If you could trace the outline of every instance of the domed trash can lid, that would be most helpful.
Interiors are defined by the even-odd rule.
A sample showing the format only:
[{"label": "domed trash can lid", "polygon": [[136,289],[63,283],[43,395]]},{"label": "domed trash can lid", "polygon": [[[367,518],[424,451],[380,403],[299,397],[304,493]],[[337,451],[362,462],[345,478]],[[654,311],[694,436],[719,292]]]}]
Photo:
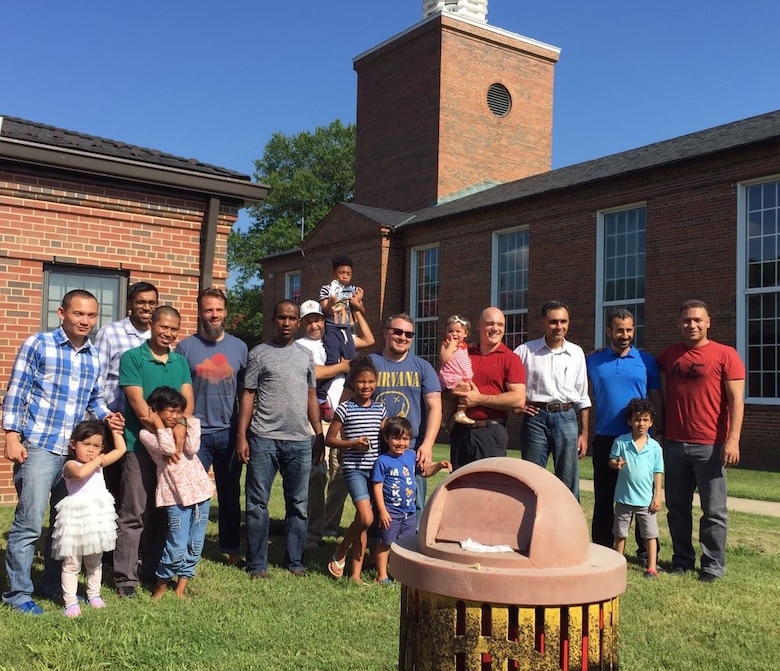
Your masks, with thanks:
[{"label": "domed trash can lid", "polygon": [[[500,457],[480,460],[457,470],[438,487],[428,502],[422,515],[418,535],[399,540],[391,548],[391,567],[394,577],[407,586],[454,598],[496,603],[538,605],[570,605],[611,599],[626,589],[626,563],[623,556],[611,549],[590,543],[587,523],[579,503],[566,486],[547,470],[524,460]],[[481,552],[463,544],[467,539],[493,550],[502,545],[504,550]]]}]

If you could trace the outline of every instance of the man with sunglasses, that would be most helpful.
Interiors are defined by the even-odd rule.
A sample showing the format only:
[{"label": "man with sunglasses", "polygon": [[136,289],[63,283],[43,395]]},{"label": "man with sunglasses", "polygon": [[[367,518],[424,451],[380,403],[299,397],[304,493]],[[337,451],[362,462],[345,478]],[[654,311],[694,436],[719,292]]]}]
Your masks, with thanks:
[{"label": "man with sunglasses", "polygon": [[[383,351],[371,355],[377,374],[377,384],[375,398],[386,404],[388,417],[397,416],[407,417],[413,428],[411,447],[417,451],[417,464],[422,471],[431,463],[433,446],[440,428],[442,416],[441,389],[438,377],[430,363],[410,352],[415,334],[413,321],[409,315],[401,313],[393,315],[386,319],[384,325],[385,345]],[[418,516],[424,505],[426,493],[426,482],[424,478],[417,476],[417,502]]]},{"label": "man with sunglasses", "polygon": [[524,367],[519,357],[503,344],[505,328],[505,316],[499,308],[489,307],[482,311],[478,324],[479,340],[478,345],[470,345],[468,351],[473,371],[473,377],[470,383],[463,383],[454,389],[454,394],[464,399],[468,408],[467,415],[475,421],[473,425],[455,423],[451,433],[451,460],[454,469],[486,457],[506,456],[508,441],[506,423],[508,412],[522,408],[525,403],[526,376]]}]

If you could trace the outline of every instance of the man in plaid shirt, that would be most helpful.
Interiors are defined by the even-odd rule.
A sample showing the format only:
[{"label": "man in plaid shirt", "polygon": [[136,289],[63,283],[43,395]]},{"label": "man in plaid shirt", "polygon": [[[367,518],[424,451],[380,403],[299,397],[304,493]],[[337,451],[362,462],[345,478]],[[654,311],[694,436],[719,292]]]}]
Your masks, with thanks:
[{"label": "man in plaid shirt", "polygon": [[[2,596],[3,601],[19,612],[37,615],[44,611],[32,600],[33,586],[31,572],[36,543],[40,536],[47,503],[51,504],[50,531],[54,527],[55,507],[66,493],[62,474],[71,434],[76,424],[84,419],[87,411],[118,430],[125,425],[120,413],[111,413],[101,399],[99,387],[100,364],[97,350],[87,338],[98,319],[98,302],[92,294],[83,290],[74,290],[65,294],[57,312],[63,324],[54,331],[35,334],[25,340],[15,360],[3,406],[2,424],[5,431],[5,457],[14,463],[13,477],[19,500],[8,538],[6,561],[9,588]],[[45,569],[40,591],[44,595],[54,595],[60,592],[60,563],[51,558],[51,539],[49,535],[45,553]]]},{"label": "man in plaid shirt", "polygon": [[[125,352],[141,345],[149,340],[151,333],[150,325],[152,313],[159,304],[158,291],[154,284],[143,281],[132,284],[128,289],[127,296],[128,316],[103,327],[97,332],[94,343],[99,355],[101,368],[100,385],[102,397],[109,410],[113,412],[123,412],[125,404],[124,390],[118,385],[120,359]],[[107,486],[116,501],[120,501],[120,484],[122,469],[122,459],[104,469],[103,474]],[[109,558],[112,553],[106,553]]]}]

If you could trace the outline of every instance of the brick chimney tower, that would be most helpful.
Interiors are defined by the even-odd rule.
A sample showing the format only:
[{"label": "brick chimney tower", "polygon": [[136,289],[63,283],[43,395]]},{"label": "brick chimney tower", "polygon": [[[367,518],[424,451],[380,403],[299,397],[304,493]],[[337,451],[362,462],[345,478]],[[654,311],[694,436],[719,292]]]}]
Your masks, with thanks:
[{"label": "brick chimney tower", "polygon": [[466,190],[511,181],[551,169],[552,135],[553,73],[560,49],[487,24],[487,0],[423,0],[423,21],[353,59],[358,81],[355,203],[400,211],[414,211],[460,195]]}]

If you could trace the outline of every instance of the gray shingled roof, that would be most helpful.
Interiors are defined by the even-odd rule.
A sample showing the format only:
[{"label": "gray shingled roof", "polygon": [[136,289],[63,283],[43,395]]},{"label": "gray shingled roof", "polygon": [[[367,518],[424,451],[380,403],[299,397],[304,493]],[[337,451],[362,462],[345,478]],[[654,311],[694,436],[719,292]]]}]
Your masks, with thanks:
[{"label": "gray shingled roof", "polygon": [[413,217],[412,214],[350,203],[342,202],[341,204],[363,216],[374,221],[378,224],[394,228],[405,223]]},{"label": "gray shingled roof", "polygon": [[14,139],[35,144],[58,147],[92,154],[103,155],[148,164],[162,166],[239,180],[251,180],[250,176],[224,168],[203,163],[195,159],[183,158],[152,149],[144,148],[114,140],[98,137],[17,118],[4,116],[0,128],[0,137]]},{"label": "gray shingled roof", "polygon": [[452,201],[418,211],[406,224],[411,225],[507,203],[531,196],[547,193],[652,168],[688,160],[780,137],[780,110],[753,117],[638,148],[547,172],[504,184]]}]

